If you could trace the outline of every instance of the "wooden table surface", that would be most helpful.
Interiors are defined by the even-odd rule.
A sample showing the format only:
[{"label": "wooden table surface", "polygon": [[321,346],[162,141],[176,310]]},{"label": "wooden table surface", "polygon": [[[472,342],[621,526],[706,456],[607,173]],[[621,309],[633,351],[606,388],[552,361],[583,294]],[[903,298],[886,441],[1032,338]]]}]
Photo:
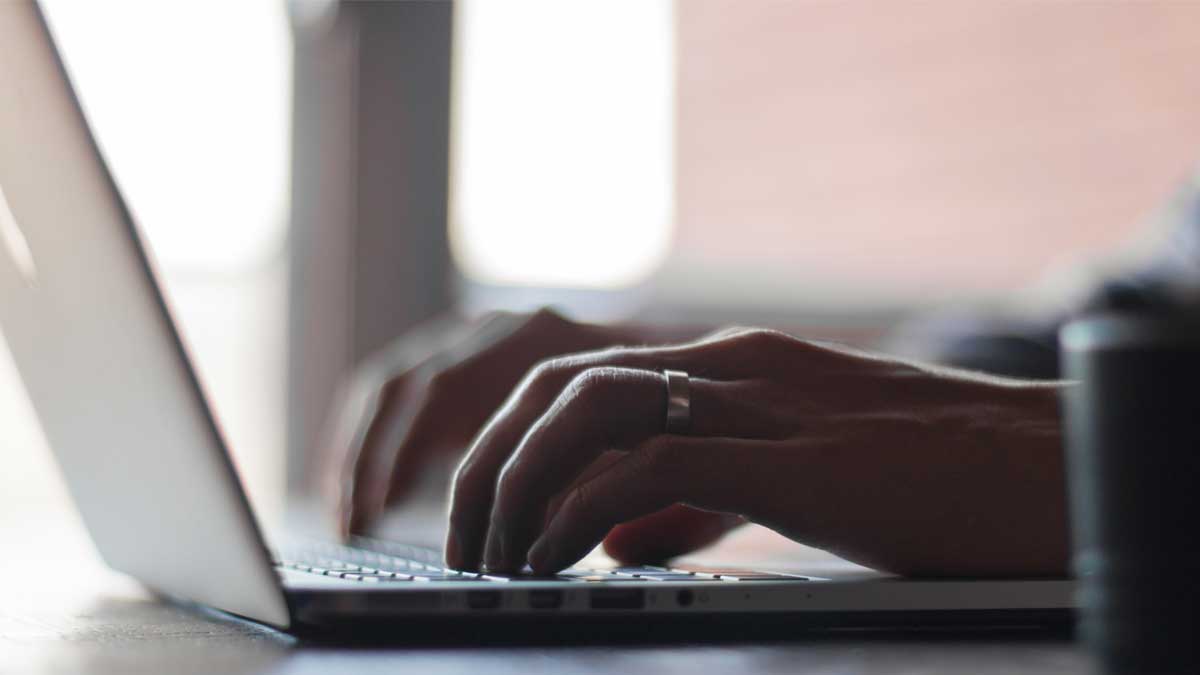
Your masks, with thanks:
[{"label": "wooden table surface", "polygon": [[1050,636],[991,636],[979,634],[914,635],[897,633],[800,635],[786,642],[596,646],[431,647],[313,645],[256,625],[197,613],[157,601],[133,581],[102,567],[75,514],[63,508],[36,506],[19,513],[0,513],[0,667],[0,673],[163,673],[169,675],[196,673],[374,673],[419,672],[430,675],[457,673],[683,673],[699,669],[705,673],[934,673],[986,675],[992,673],[1088,673],[1088,661],[1071,641]]}]

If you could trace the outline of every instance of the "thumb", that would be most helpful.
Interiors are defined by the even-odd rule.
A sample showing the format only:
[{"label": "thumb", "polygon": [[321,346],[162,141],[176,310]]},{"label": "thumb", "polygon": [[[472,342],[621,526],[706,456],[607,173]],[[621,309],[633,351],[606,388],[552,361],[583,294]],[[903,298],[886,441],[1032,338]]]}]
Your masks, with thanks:
[{"label": "thumb", "polygon": [[636,564],[660,562],[707,547],[717,541],[730,531],[745,522],[740,516],[699,510],[680,504],[676,504],[657,512],[619,525],[612,529],[605,539],[603,545],[606,553],[623,564]]}]

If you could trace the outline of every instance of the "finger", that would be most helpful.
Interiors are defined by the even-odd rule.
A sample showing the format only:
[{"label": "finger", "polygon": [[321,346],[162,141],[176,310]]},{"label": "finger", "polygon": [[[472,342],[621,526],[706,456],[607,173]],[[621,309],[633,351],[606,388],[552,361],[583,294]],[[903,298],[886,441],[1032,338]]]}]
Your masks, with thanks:
[{"label": "finger", "polygon": [[[390,499],[399,499],[407,485],[404,478],[414,476],[427,458],[425,441],[430,409],[435,407],[429,395],[445,388],[438,386],[452,365],[511,331],[518,325],[519,316],[497,312],[477,322],[464,322],[452,317],[432,320],[417,327],[394,345],[372,356],[360,369],[362,373],[354,380],[363,410],[353,424],[358,425],[346,444],[338,524],[344,539],[349,533],[364,533],[381,513]],[[402,373],[387,380],[390,372]]]},{"label": "finger", "polygon": [[614,527],[603,541],[604,552],[623,564],[644,564],[661,562],[705,548],[715,543],[730,531],[746,522],[743,518],[731,514],[703,511],[679,504],[675,504],[660,511]]},{"label": "finger", "polygon": [[[617,348],[562,357],[544,362],[529,373],[479,433],[457,471],[453,482],[445,554],[447,565],[457,569],[477,570],[483,556],[484,534],[487,530],[498,474],[525,433],[547,409],[571,380],[588,368],[611,366],[661,371],[668,368],[685,370],[695,376],[732,380],[754,377],[763,364],[755,362],[755,358],[767,358],[780,339],[779,334],[761,331],[741,331],[675,346],[648,348]],[[768,422],[763,428],[770,430],[777,426],[750,406],[741,406],[747,410],[743,425],[748,432],[761,420]]]},{"label": "finger", "polygon": [[321,463],[317,476],[321,482],[322,494],[327,496],[334,505],[334,513],[339,531],[345,529],[342,520],[347,505],[344,501],[346,490],[352,479],[353,464],[357,459],[362,430],[367,421],[367,410],[374,408],[377,404],[374,396],[369,396],[352,382],[346,381],[335,395],[331,412],[320,429],[320,435],[316,446],[319,451],[317,457]]},{"label": "finger", "polygon": [[377,439],[397,436],[395,428],[419,374],[428,370],[427,365],[447,341],[458,340],[471,327],[454,315],[445,315],[427,321],[409,331],[403,338],[371,355],[356,367],[335,407],[335,417],[322,446],[337,464],[329,474],[336,477],[337,508],[336,515],[339,532],[344,539],[351,531],[360,532],[368,525],[372,512],[379,510],[379,487],[365,487],[378,472],[379,456],[388,446]]},{"label": "finger", "polygon": [[550,311],[542,310],[532,315],[498,313],[480,323],[473,335],[439,354],[436,361],[440,369],[432,375],[419,403],[420,407],[411,417],[411,422],[394,453],[388,471],[390,481],[383,505],[390,506],[402,500],[436,455],[452,450],[461,453],[518,380],[544,355],[548,344],[558,348],[568,348],[588,340],[582,329]]},{"label": "finger", "polygon": [[[524,566],[527,550],[539,532],[551,498],[572,483],[603,452],[610,449],[633,449],[649,438],[663,433],[666,405],[666,385],[664,375],[650,371],[616,368],[593,368],[577,377],[521,441],[499,475],[484,555],[490,569],[511,570]],[[729,436],[742,420],[737,403],[753,399],[754,383],[732,383],[695,379],[691,381],[692,408],[695,415],[691,432],[700,436]]]},{"label": "finger", "polygon": [[624,458],[628,453],[615,450],[610,450],[604,452],[577,476],[575,480],[568,487],[557,494],[552,498],[543,518],[542,526],[544,527],[548,525],[552,517],[572,490],[579,485],[590,480],[609,468],[613,464]]},{"label": "finger", "polygon": [[[530,429],[511,456],[499,476],[484,549],[485,565],[495,571],[516,569],[524,565],[525,549],[541,525],[539,517],[544,515],[549,499],[567,485],[606,450],[631,447],[645,438],[662,431],[666,402],[665,380],[661,374],[636,369],[607,367],[589,369],[573,380],[555,402]],[[545,447],[560,455],[555,462],[547,461]],[[540,468],[549,469],[552,473],[538,473]],[[521,493],[532,489],[535,494]]]},{"label": "finger", "polygon": [[[449,444],[463,437],[454,430],[448,430],[447,425],[457,422],[443,418],[449,396],[437,375],[425,383],[419,394],[408,399],[405,409],[397,418],[402,424],[388,440],[389,446],[382,452],[372,482],[378,486],[377,501],[379,512],[403,500],[417,483],[435,455],[447,450]],[[468,424],[467,420],[457,420],[458,424]]]},{"label": "finger", "polygon": [[746,441],[723,438],[697,438],[673,436],[658,436],[592,480],[576,488],[529,551],[528,561],[536,574],[547,574],[559,570],[580,559],[599,543],[614,526],[661,510],[675,503],[682,503],[709,510],[732,513],[753,509],[755,485],[745,474],[743,463],[738,461],[738,447]]},{"label": "finger", "polygon": [[424,386],[423,379],[412,373],[385,386],[376,399],[375,404],[369,408],[359,437],[354,444],[357,452],[347,474],[342,497],[343,535],[363,533],[382,511],[387,488],[387,471],[394,454],[391,450],[396,447],[409,421],[405,414],[411,400],[416,397]]},{"label": "finger", "polygon": [[337,483],[337,522],[340,535],[344,538],[349,534],[354,516],[354,501],[358,489],[360,468],[367,462],[370,452],[365,448],[377,431],[373,429],[380,409],[387,406],[392,393],[386,381],[378,387],[370,387],[355,377],[350,394],[338,408],[338,417],[332,431],[324,442],[331,456],[336,455],[339,463],[336,469]]}]

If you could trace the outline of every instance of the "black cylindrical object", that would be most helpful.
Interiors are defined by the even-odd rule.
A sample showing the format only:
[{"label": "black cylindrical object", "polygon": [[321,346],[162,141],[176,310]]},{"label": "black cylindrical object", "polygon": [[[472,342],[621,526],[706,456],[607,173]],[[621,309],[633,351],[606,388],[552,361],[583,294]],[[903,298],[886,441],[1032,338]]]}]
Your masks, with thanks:
[{"label": "black cylindrical object", "polygon": [[1080,580],[1081,635],[1106,673],[1200,673],[1200,387],[1200,323],[1182,316],[1110,315],[1080,319],[1067,325],[1060,334],[1067,384],[1064,398],[1075,571]]}]

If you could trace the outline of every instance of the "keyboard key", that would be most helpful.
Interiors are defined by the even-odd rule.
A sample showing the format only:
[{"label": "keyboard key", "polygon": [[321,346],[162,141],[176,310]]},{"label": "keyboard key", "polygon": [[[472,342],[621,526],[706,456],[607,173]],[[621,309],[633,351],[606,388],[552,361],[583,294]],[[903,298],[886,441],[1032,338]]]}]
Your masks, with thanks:
[{"label": "keyboard key", "polygon": [[645,581],[682,581],[689,584],[700,583],[703,581],[720,581],[725,580],[712,577],[698,577],[694,574],[679,574],[649,575],[645,577],[637,577],[637,579],[641,579]]},{"label": "keyboard key", "polygon": [[643,582],[648,580],[642,577],[626,576],[621,576],[609,574],[598,574],[595,575],[572,577],[572,580],[586,582],[609,582],[613,583],[632,582]]},{"label": "keyboard key", "polygon": [[[503,582],[532,578],[527,575],[482,575],[472,572],[466,573],[446,568],[441,561],[440,553],[420,548],[360,538],[351,541],[361,548],[318,542],[300,549],[277,553],[278,559],[289,564],[288,568],[343,579],[372,583],[414,581],[419,582],[443,582],[456,581]],[[554,580],[567,580],[557,576],[547,578]],[[576,569],[577,574],[587,572]]]},{"label": "keyboard key", "polygon": [[621,576],[628,576],[660,580],[672,578],[695,579],[696,575],[690,572],[684,571],[677,572],[664,570],[658,571],[644,569],[636,572],[618,571],[614,571],[614,574]]},{"label": "keyboard key", "polygon": [[388,581],[411,581],[414,577],[411,575],[401,573],[385,572],[379,572],[374,574],[364,574],[362,575],[364,579],[374,579]]},{"label": "keyboard key", "polygon": [[645,574],[659,573],[678,572],[678,571],[651,565],[642,565],[638,566],[624,566],[607,569],[599,569],[593,571],[613,573],[621,575],[632,575],[637,576]]},{"label": "keyboard key", "polygon": [[809,578],[797,575],[764,574],[747,574],[729,575],[721,574],[718,578],[723,581],[740,581],[744,582],[755,581],[809,581]]}]

